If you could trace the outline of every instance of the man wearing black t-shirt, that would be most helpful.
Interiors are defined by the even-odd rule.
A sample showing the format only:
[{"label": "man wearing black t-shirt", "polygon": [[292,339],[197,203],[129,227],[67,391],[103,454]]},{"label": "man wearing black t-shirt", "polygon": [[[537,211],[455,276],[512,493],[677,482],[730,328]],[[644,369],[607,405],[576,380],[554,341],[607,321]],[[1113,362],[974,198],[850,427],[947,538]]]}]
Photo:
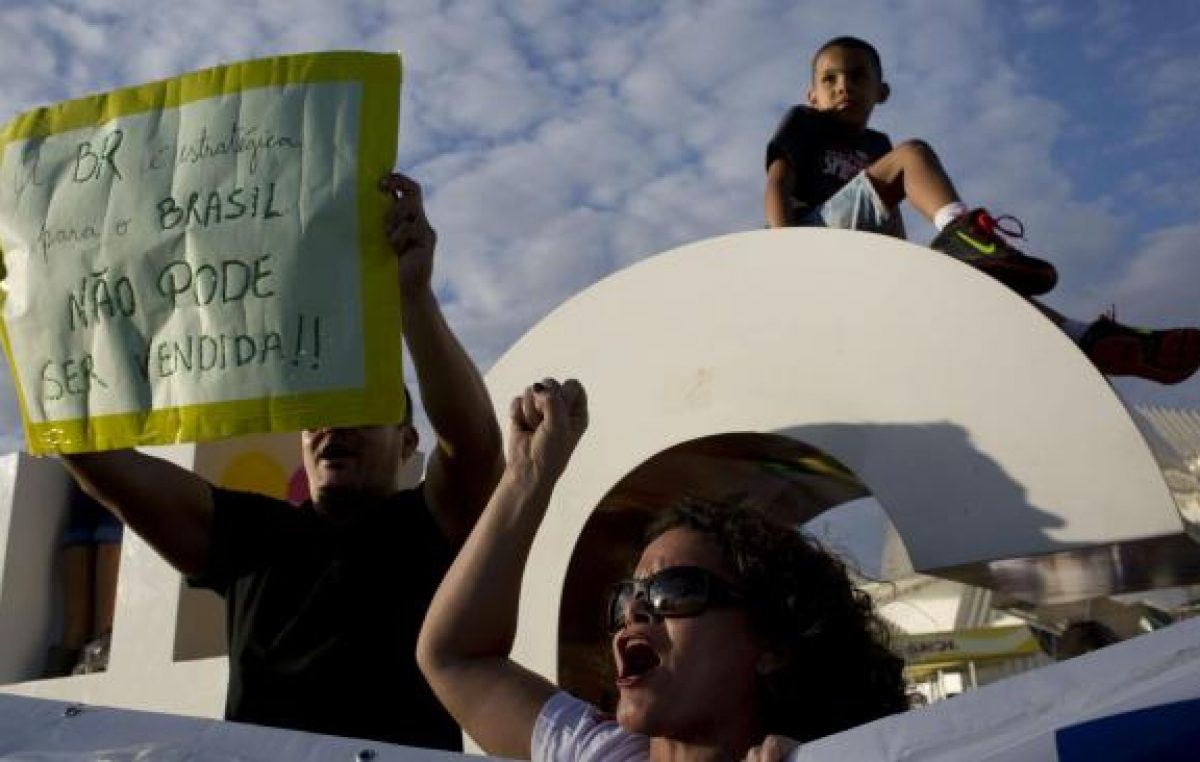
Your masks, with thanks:
[{"label": "man wearing black t-shirt", "polygon": [[314,429],[303,432],[300,442],[312,500],[297,508],[271,497],[223,490],[175,464],[131,450],[64,456],[65,462],[87,492],[107,506],[194,584],[215,590],[226,599],[230,674],[225,717],[231,720],[434,748],[461,750],[461,732],[433,696],[415,664],[415,643],[428,603],[495,486],[503,466],[499,429],[480,375],[445,322],[430,285],[436,236],[424,213],[420,185],[395,173],[380,184],[394,198],[384,231],[398,257],[406,342],[418,377],[422,402],[438,438],[422,486],[397,492],[398,474],[418,443],[410,420],[391,425]]}]

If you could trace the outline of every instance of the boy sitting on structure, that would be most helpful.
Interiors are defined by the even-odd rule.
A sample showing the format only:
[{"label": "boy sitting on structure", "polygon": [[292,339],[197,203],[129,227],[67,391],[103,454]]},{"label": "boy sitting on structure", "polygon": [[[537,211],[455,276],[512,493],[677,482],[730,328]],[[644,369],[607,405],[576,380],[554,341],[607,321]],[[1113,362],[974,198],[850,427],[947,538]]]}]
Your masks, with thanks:
[{"label": "boy sitting on structure", "polygon": [[874,107],[886,101],[891,91],[882,77],[881,59],[873,46],[855,37],[838,37],[824,44],[815,54],[806,105],[792,107],[768,145],[765,209],[769,226],[809,225],[863,230],[905,237],[898,205],[905,198],[940,231],[930,246],[974,266],[1023,295],[1074,340],[1100,371],[1111,376],[1136,376],[1167,384],[1180,383],[1200,368],[1200,330],[1193,328],[1150,330],[1125,326],[1107,314],[1088,324],[1066,317],[1031,298],[1049,292],[1057,283],[1057,272],[1051,263],[1024,254],[1006,241],[1004,236],[1024,238],[1020,222],[1009,216],[994,218],[984,209],[967,209],[931,147],[921,140],[909,140],[893,148],[887,135],[866,127]]}]

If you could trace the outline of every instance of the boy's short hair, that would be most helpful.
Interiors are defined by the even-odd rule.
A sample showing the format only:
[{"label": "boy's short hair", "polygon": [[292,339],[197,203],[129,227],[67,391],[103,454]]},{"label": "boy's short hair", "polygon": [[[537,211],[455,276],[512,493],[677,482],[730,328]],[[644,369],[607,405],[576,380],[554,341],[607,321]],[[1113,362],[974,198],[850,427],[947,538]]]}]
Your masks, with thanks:
[{"label": "boy's short hair", "polygon": [[862,39],[851,36],[839,36],[828,41],[818,48],[812,59],[811,66],[813,76],[815,77],[817,61],[824,52],[833,48],[845,48],[859,50],[867,53],[881,81],[883,80],[882,64],[880,55],[874,46]]}]

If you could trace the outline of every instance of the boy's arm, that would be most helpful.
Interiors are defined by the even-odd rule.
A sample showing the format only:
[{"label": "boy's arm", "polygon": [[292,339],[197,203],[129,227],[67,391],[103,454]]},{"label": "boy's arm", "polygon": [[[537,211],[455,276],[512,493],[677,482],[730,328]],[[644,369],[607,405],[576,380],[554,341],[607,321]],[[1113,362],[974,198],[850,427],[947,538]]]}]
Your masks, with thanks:
[{"label": "boy's arm", "polygon": [[388,240],[399,258],[400,284],[404,314],[404,337],[416,371],[422,403],[438,440],[430,456],[426,474],[425,497],[441,529],[457,545],[468,535],[504,469],[501,438],[489,396],[479,373],[446,322],[431,286],[436,234],[426,218],[420,184],[402,175],[393,174],[383,180],[383,189],[395,197],[387,221]]},{"label": "boy's arm", "polygon": [[515,663],[509,656],[515,636],[521,583],[531,544],[547,508],[554,487],[587,423],[587,406],[582,387],[572,379],[561,386],[548,378],[513,401],[507,467],[493,496],[441,584],[429,608],[418,643],[417,660],[431,687],[452,716],[490,755],[529,759],[532,732],[539,712],[557,688],[547,680]]},{"label": "boy's arm", "polygon": [[790,197],[794,188],[797,156],[804,156],[805,147],[810,144],[813,128],[812,115],[806,106],[794,106],[786,113],[767,145],[765,166],[767,171],[764,198],[764,209],[768,226],[773,228],[784,227],[795,224],[793,204]]},{"label": "boy's arm", "polygon": [[62,456],[62,461],[86,493],[105,506],[148,543],[177,570],[188,576],[200,575],[207,567],[211,545],[213,498],[210,484],[194,473],[171,462],[133,450],[113,451]]},{"label": "boy's arm", "polygon": [[787,159],[780,156],[771,161],[768,167],[764,201],[765,212],[768,226],[772,228],[786,227],[794,222],[790,219],[788,195],[787,189],[791,187],[793,170],[791,164]]}]

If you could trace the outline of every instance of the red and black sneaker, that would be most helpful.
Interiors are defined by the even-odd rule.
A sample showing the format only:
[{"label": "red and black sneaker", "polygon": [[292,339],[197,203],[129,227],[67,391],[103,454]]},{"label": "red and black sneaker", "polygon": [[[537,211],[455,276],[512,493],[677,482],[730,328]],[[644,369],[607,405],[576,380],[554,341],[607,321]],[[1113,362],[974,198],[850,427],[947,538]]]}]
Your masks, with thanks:
[{"label": "red and black sneaker", "polygon": [[1151,380],[1164,384],[1177,384],[1192,376],[1200,366],[1200,328],[1179,328],[1156,330],[1128,327],[1117,322],[1114,315],[1101,315],[1085,332],[1079,343],[1081,349],[1101,372],[1110,376],[1134,376]]},{"label": "red and black sneaker", "polygon": [[1027,255],[1010,245],[1003,236],[1024,239],[1023,225],[1016,218],[1006,215],[994,219],[985,209],[975,209],[950,222],[931,243],[930,247],[961,260],[988,274],[1024,296],[1035,296],[1051,291],[1057,283],[1057,271],[1051,263]]}]

